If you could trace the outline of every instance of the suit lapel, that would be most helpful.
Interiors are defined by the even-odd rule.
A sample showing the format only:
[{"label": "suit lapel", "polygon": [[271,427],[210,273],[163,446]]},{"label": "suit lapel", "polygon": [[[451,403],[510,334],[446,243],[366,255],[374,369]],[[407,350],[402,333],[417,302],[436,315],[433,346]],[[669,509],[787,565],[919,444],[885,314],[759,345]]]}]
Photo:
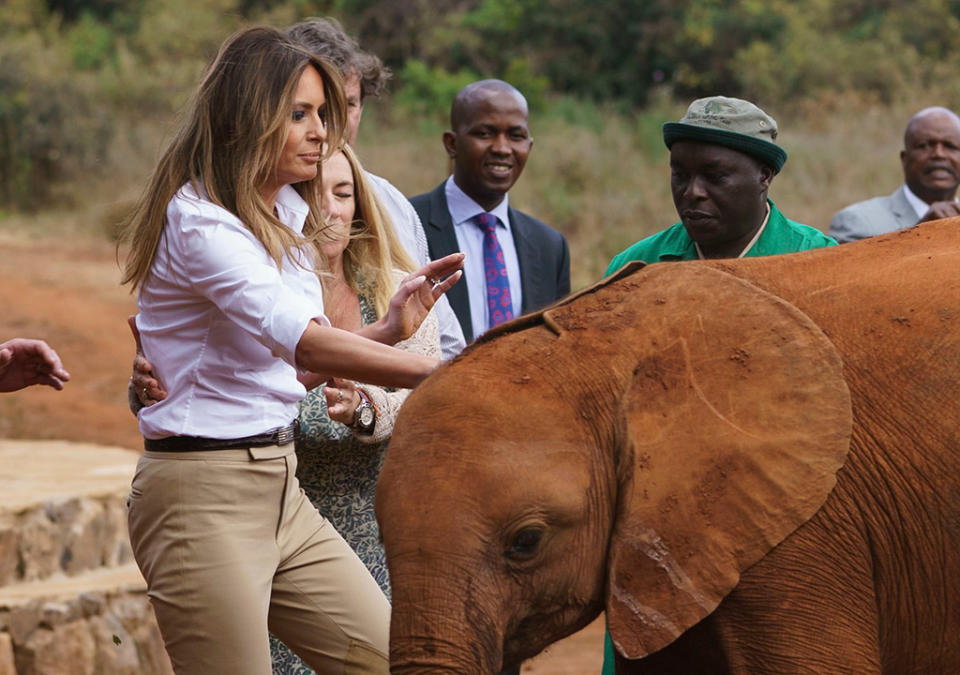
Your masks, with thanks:
[{"label": "suit lapel", "polygon": [[892,205],[892,209],[899,229],[911,227],[917,223],[917,218],[916,213],[908,200],[904,191],[904,186],[902,186],[893,194]]},{"label": "suit lapel", "polygon": [[[425,231],[428,241],[429,251],[431,259],[437,259],[459,251],[458,245],[445,194],[445,184],[441,183],[430,195],[430,204],[429,217],[425,223]],[[446,292],[446,296],[460,323],[467,344],[473,341],[471,314],[466,284],[463,279]]]},{"label": "suit lapel", "polygon": [[532,231],[527,216],[508,206],[508,216],[510,220],[511,230],[517,254],[520,270],[522,298],[522,313],[527,313],[533,308],[539,308],[551,302],[554,298],[540,298],[540,290],[551,287],[542,278],[544,267],[542,263],[540,250],[532,236]]}]

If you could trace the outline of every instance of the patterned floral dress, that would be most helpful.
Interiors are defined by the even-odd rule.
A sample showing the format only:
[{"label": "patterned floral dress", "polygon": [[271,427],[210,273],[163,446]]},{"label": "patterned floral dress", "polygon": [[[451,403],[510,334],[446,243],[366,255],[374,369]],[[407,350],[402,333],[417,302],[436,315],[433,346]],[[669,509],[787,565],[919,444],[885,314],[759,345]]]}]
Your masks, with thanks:
[{"label": "patterned floral dress", "polygon": [[[308,392],[301,404],[299,419],[300,433],[295,445],[298,463],[297,477],[306,495],[319,511],[337,530],[358,555],[389,599],[390,589],[387,568],[374,511],[374,496],[376,480],[383,462],[396,415],[410,390],[393,390],[367,385],[359,385],[371,399],[378,413],[373,435],[361,439],[346,426],[329,418],[322,386]],[[397,344],[398,348],[439,358],[440,352],[438,327],[435,316],[431,312],[413,337]],[[270,636],[273,675],[306,675],[314,672],[277,638]],[[377,318],[371,302],[361,294],[360,306],[363,325],[374,323]]]}]

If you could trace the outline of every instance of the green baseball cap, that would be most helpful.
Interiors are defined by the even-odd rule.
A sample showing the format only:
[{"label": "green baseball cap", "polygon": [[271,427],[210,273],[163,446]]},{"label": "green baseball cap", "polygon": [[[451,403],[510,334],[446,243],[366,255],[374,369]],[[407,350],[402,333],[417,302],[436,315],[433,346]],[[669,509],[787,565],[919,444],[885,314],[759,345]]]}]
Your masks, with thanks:
[{"label": "green baseball cap", "polygon": [[679,122],[668,122],[663,125],[663,139],[669,149],[677,140],[690,140],[721,145],[745,153],[767,164],[778,173],[787,159],[787,152],[775,143],[778,133],[777,121],[755,105],[745,100],[720,96],[696,99]]}]

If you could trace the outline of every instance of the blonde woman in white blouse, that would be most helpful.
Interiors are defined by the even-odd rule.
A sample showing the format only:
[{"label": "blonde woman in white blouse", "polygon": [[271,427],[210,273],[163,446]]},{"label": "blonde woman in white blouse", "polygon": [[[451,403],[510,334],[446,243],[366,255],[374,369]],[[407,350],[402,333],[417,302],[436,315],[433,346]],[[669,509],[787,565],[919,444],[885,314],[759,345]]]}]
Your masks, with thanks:
[{"label": "blonde woman in white blouse", "polygon": [[318,168],[325,142],[338,148],[346,110],[338,74],[272,28],[254,26],[228,38],[208,68],[177,135],[162,157],[123,238],[130,248],[123,279],[139,292],[138,328],[145,353],[169,395],[138,413],[145,446],[128,499],[130,538],[176,673],[264,673],[270,670],[268,627],[318,672],[387,672],[389,605],[360,560],[304,496],[297,483],[292,439],[298,404],[308,386],[336,377],[395,387],[412,387],[436,367],[438,360],[388,346],[413,334],[438,296],[458,280],[461,255],[435,261],[401,283],[383,318],[354,332],[332,327],[325,315],[317,268],[325,224],[319,207]]}]

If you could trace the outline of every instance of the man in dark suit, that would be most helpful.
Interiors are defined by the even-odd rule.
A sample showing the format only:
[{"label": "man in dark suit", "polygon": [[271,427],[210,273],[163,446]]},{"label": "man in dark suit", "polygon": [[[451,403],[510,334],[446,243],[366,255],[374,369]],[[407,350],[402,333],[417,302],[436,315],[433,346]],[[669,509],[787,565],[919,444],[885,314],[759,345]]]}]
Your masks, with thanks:
[{"label": "man in dark suit", "polygon": [[431,192],[411,198],[425,228],[431,259],[459,251],[466,253],[463,281],[446,292],[468,343],[497,323],[546,306],[570,292],[569,249],[564,236],[544,223],[509,206],[507,194],[523,170],[533,142],[528,126],[528,108],[524,96],[510,84],[499,80],[482,80],[466,86],[456,95],[451,108],[451,129],[443,133],[443,145],[454,165],[453,175]]}]

